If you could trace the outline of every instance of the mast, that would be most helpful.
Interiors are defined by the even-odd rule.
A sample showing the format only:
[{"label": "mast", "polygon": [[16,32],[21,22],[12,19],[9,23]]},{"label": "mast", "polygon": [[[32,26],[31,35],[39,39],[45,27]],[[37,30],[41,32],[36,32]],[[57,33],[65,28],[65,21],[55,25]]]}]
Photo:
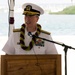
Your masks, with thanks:
[{"label": "mast", "polygon": [[13,33],[14,25],[14,10],[15,0],[8,0],[9,12],[9,27],[8,36],[9,36]]}]

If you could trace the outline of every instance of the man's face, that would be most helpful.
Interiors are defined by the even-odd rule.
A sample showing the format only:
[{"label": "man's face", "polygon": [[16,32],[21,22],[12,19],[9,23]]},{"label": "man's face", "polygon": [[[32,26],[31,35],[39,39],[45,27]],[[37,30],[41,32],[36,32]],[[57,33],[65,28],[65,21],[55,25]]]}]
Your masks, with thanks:
[{"label": "man's face", "polygon": [[25,18],[24,16],[25,23],[27,27],[31,27],[35,26],[39,18],[37,15],[25,15]]}]

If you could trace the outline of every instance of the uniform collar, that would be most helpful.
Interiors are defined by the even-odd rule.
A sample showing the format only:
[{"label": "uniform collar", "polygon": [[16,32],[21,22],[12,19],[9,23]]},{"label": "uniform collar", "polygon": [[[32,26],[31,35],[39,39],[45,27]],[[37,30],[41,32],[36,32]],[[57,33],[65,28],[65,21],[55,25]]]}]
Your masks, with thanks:
[{"label": "uniform collar", "polygon": [[[28,36],[28,32],[26,28],[25,29],[25,35]],[[33,35],[37,32],[35,31],[30,33],[32,34]]]}]

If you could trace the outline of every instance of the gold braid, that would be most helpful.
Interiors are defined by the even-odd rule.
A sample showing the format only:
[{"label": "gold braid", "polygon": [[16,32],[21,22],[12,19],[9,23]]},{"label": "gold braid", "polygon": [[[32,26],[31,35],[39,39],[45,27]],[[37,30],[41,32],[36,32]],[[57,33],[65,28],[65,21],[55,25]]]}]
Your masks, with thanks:
[{"label": "gold braid", "polygon": [[[29,42],[29,46],[25,46],[25,41],[24,43],[25,36],[24,38],[25,32],[25,25],[24,23],[21,27],[20,38],[20,45],[22,49],[28,51],[32,49],[34,44],[35,44],[36,40],[36,38],[34,37],[32,37],[32,39],[30,43]],[[37,33],[36,31],[35,35],[36,37],[37,35],[38,37],[41,32],[41,27],[38,23],[37,25]]]}]

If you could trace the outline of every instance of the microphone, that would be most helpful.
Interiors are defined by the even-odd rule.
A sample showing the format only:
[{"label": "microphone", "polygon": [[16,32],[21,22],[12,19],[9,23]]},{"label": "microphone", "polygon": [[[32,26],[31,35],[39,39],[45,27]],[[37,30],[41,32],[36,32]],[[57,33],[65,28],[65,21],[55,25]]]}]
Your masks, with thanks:
[{"label": "microphone", "polygon": [[35,38],[39,38],[36,36],[31,34],[33,33],[29,32],[28,31],[28,36]]},{"label": "microphone", "polygon": [[28,32],[28,36],[32,37],[33,36],[31,32]]},{"label": "microphone", "polygon": [[75,48],[72,47],[64,44],[65,43],[58,42],[51,40],[46,39],[38,36],[32,35],[31,32],[28,32],[28,34],[30,37],[43,39],[43,40],[54,43],[62,46],[67,47],[71,49],[74,49],[75,51]]}]

